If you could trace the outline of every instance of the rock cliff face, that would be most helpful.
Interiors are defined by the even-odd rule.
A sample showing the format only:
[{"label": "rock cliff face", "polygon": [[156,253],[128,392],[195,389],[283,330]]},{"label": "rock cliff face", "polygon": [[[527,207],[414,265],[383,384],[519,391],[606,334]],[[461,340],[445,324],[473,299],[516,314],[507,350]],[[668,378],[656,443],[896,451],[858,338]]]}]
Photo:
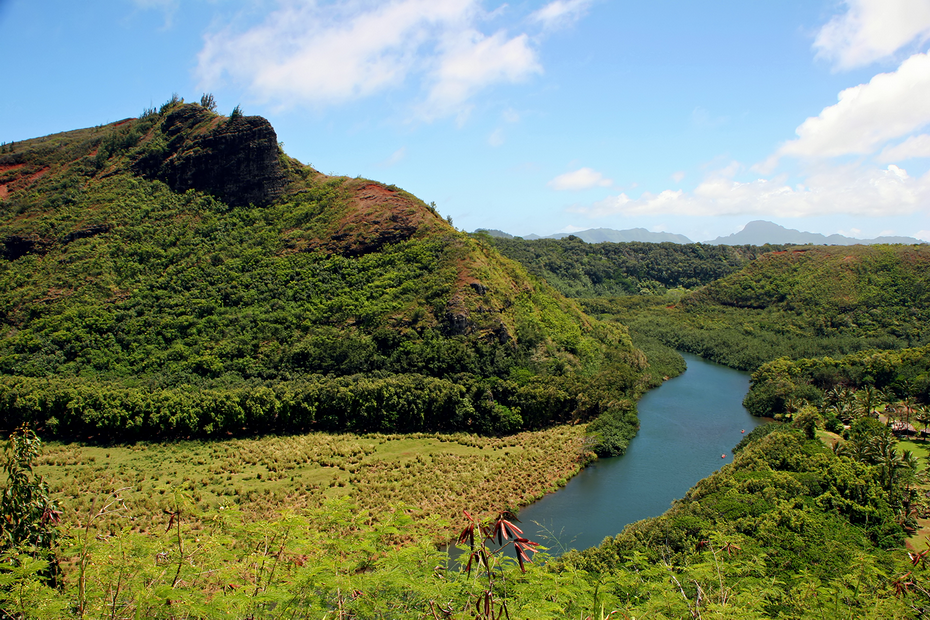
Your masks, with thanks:
[{"label": "rock cliff face", "polygon": [[181,192],[194,189],[210,193],[232,206],[241,206],[249,204],[267,205],[283,192],[286,180],[278,158],[277,136],[271,124],[264,118],[255,116],[227,118],[215,116],[200,106],[188,104],[180,106],[168,115],[160,126],[161,138],[166,141],[164,148],[154,149],[134,164],[135,171],[151,178],[162,180],[174,190]]}]

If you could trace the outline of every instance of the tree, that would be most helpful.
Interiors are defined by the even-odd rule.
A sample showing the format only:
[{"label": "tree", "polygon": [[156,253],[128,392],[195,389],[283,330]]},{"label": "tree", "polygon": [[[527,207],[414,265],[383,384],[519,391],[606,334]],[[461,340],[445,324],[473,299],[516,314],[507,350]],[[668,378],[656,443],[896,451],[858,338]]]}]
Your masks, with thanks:
[{"label": "tree", "polygon": [[49,584],[56,584],[59,573],[59,567],[55,551],[58,534],[57,526],[61,513],[57,504],[50,496],[48,487],[44,480],[33,472],[33,464],[40,454],[41,441],[32,429],[23,426],[10,435],[4,455],[3,470],[7,478],[6,485],[0,491],[0,550],[8,559],[23,554],[48,562],[43,576]]},{"label": "tree", "polygon": [[204,93],[201,98],[201,106],[210,111],[215,112],[217,108],[217,105],[214,96],[210,93]]}]

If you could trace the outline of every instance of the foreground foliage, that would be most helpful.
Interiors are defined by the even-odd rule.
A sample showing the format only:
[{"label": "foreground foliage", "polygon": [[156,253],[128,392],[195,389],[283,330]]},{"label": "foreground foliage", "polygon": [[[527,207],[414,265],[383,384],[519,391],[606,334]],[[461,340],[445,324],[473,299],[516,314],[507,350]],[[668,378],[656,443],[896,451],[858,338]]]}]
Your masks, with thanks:
[{"label": "foreground foliage", "polygon": [[[923,553],[907,555],[899,549],[904,531],[895,519],[896,497],[882,481],[881,467],[836,454],[788,427],[760,427],[738,452],[733,463],[697,485],[664,516],[634,524],[599,547],[550,560],[543,549],[524,540],[510,515],[499,515],[486,526],[468,516],[460,538],[465,545],[462,567],[437,550],[429,537],[430,520],[413,519],[399,504],[379,517],[357,507],[347,498],[326,500],[323,505],[260,520],[233,506],[200,510],[185,491],[174,493],[172,508],[156,513],[157,525],[144,532],[133,531],[128,500],[119,493],[99,499],[88,522],[67,528],[61,552],[65,574],[62,590],[43,588],[36,572],[20,571],[6,583],[30,591],[30,607],[19,610],[6,598],[6,613],[21,618],[106,617],[194,618],[244,617],[263,618],[459,618],[463,617],[558,618],[570,617],[729,618],[785,617],[919,618],[930,609],[930,580]],[[480,541],[482,531],[514,546],[497,553]]]}]

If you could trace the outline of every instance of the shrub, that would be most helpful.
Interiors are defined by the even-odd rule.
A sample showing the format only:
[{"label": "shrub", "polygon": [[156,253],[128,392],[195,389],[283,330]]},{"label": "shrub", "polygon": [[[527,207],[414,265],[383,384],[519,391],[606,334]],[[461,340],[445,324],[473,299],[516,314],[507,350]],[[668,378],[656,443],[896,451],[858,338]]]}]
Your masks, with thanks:
[{"label": "shrub", "polygon": [[217,106],[214,96],[210,93],[204,93],[201,98],[200,105],[204,108],[212,112],[216,112]]}]

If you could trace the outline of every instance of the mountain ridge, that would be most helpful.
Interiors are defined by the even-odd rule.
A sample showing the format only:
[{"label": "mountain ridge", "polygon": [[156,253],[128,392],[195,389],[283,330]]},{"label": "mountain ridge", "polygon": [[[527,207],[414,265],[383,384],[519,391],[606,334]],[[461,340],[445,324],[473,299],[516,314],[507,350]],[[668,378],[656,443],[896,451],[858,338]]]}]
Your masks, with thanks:
[{"label": "mountain ridge", "polygon": [[732,245],[792,244],[801,245],[864,245],[887,244],[918,244],[924,243],[915,238],[899,236],[882,236],[871,239],[857,239],[838,234],[826,235],[801,231],[787,228],[765,220],[756,220],[747,223],[741,231],[705,242],[709,244]]},{"label": "mountain ridge", "polygon": [[[790,229],[766,220],[756,220],[750,222],[739,232],[706,241],[698,242],[707,245],[752,245],[756,246],[793,244],[798,245],[830,245],[917,244],[926,243],[913,237],[897,236],[882,236],[871,239],[858,239],[837,234],[827,235]],[[495,229],[477,228],[474,233],[485,232],[493,237],[506,238],[518,237],[528,241],[542,239],[561,239],[574,236],[588,243],[598,243],[609,242],[616,243],[633,242],[690,244],[694,242],[684,235],[664,232],[652,232],[642,228],[619,230],[604,228],[591,229],[569,233],[557,233],[545,236],[533,234],[520,237]]]},{"label": "mountain ridge", "polygon": [[[622,230],[617,230],[606,228],[598,228],[566,233],[557,233],[546,236],[541,236],[533,234],[521,237],[525,240],[550,239],[562,239],[572,236],[579,238],[588,243],[617,242],[648,242],[655,243],[670,242],[682,244],[692,243],[692,241],[683,235],[661,232],[652,232],[642,228],[637,228]],[[479,228],[473,232],[477,233],[484,232],[493,237],[512,238],[516,236],[499,230]]]}]

